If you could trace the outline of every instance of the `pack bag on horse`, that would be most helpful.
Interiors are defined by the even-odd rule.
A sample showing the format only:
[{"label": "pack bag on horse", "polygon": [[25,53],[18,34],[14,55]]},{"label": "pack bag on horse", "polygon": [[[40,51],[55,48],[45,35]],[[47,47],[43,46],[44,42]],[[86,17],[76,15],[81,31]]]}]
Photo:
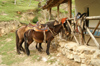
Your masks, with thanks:
[{"label": "pack bag on horse", "polygon": [[[39,25],[38,21],[36,25],[33,25],[29,23],[29,25],[27,25],[23,26],[16,30],[16,49],[18,54],[20,54],[20,50],[21,51],[25,52],[24,47],[23,49],[22,45],[24,41],[24,34],[27,30],[32,29],[34,29],[34,27],[38,27]],[[60,23],[56,20],[55,20],[51,22],[49,22],[45,24],[41,24],[42,27],[46,25],[47,24],[49,27],[53,27],[54,25]],[[37,45],[36,43],[36,47],[37,49]],[[39,45],[40,45],[40,44],[39,43]]]},{"label": "pack bag on horse", "polygon": [[[65,17],[67,18],[62,18],[61,21],[61,23],[64,25],[62,26],[66,28],[63,30],[62,31],[62,35],[61,33],[62,37],[67,37],[65,36],[69,37],[71,33],[71,30],[68,24],[67,25],[67,21],[65,21],[69,18]],[[71,22],[70,23],[71,25]],[[65,34],[65,35],[64,36],[64,34]]]},{"label": "pack bag on horse", "polygon": [[[41,31],[36,31],[34,29],[31,29],[27,31],[24,33],[24,39],[25,39],[25,50],[26,50],[27,55],[30,55],[29,47],[32,41],[35,41],[41,44],[45,40],[47,42],[47,49],[46,50],[46,52],[48,56],[50,53],[49,53],[50,44],[52,40],[54,39],[55,36],[59,33],[61,32],[62,29],[64,29],[65,27],[63,27],[63,24],[59,24],[54,26],[53,28],[51,28],[49,27],[49,30],[48,31],[45,31],[46,39],[44,35],[44,31],[41,32]],[[41,51],[41,48],[40,48],[40,51]],[[45,39],[44,38],[45,38]]]}]

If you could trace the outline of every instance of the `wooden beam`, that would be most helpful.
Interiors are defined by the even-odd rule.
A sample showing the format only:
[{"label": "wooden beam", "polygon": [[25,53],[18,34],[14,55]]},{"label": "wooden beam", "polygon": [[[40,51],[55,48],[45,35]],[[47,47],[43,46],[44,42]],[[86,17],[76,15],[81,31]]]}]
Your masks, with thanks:
[{"label": "wooden beam", "polygon": [[98,48],[99,49],[100,49],[100,45],[99,44],[95,38],[92,34],[87,26],[85,26],[85,28],[91,37],[94,41],[96,45]]},{"label": "wooden beam", "polygon": [[70,24],[68,20],[67,21],[67,22],[71,30],[72,34],[73,35],[75,40],[77,43],[78,45],[79,43],[74,33],[74,31]]},{"label": "wooden beam", "polygon": [[90,17],[86,17],[87,20],[100,20],[100,16],[92,16]]},{"label": "wooden beam", "polygon": [[72,8],[72,0],[68,0],[68,11],[70,19],[72,16],[72,10],[71,12]]},{"label": "wooden beam", "polygon": [[50,8],[49,11],[49,21],[51,18],[51,9],[53,8]]},{"label": "wooden beam", "polygon": [[[97,25],[92,34],[94,34],[96,30],[100,24],[100,20]],[[91,37],[90,37],[87,42],[86,44],[87,46],[89,42],[91,38]]]},{"label": "wooden beam", "polygon": [[59,9],[60,3],[57,7],[57,14],[58,12],[57,16],[59,22]]},{"label": "wooden beam", "polygon": [[[100,20],[100,16],[88,16],[90,17],[86,17],[86,20]],[[74,18],[70,18],[67,20],[74,20]]]}]

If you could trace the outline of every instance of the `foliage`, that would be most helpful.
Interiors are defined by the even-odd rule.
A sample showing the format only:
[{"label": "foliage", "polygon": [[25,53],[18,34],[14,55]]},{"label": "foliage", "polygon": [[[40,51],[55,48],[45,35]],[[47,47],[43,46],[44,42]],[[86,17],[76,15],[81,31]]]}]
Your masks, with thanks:
[{"label": "foliage", "polygon": [[34,17],[36,18],[33,18],[32,22],[35,23],[38,21],[38,17]]}]

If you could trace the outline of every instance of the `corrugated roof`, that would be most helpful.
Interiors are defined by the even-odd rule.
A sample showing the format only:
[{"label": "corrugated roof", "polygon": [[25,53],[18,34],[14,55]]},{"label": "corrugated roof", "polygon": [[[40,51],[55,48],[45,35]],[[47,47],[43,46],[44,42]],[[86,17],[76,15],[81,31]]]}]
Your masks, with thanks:
[{"label": "corrugated roof", "polygon": [[41,8],[44,9],[48,9],[56,6],[62,3],[65,3],[69,1],[67,0],[47,0],[46,4]]}]

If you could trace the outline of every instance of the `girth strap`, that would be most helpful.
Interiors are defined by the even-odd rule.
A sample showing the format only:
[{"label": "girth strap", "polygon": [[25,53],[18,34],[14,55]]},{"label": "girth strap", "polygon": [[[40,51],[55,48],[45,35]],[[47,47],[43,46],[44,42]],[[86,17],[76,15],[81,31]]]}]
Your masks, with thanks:
[{"label": "girth strap", "polygon": [[43,31],[44,37],[44,38],[43,42],[46,43],[46,35],[45,31]]}]

